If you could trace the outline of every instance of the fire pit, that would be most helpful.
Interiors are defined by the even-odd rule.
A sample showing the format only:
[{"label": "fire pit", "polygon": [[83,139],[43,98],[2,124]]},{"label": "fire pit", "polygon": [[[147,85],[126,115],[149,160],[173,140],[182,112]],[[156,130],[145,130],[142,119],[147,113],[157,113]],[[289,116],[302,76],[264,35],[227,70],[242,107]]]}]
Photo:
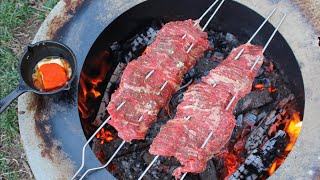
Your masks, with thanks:
[{"label": "fire pit", "polygon": [[[46,35],[67,44],[74,50],[79,62],[78,72],[79,86],[75,82],[71,91],[48,97],[37,96],[29,94],[19,99],[19,116],[22,137],[31,166],[37,178],[44,177],[40,170],[45,166],[53,177],[66,177],[70,178],[81,163],[81,148],[85,141],[84,133],[88,136],[105,117],[104,106],[111,94],[117,86],[117,74],[121,72],[126,63],[143,52],[145,47],[152,39],[163,22],[197,17],[211,2],[207,1],[197,4],[198,8],[189,0],[181,7],[181,2],[148,1],[125,12],[137,2],[127,1],[117,2],[101,2],[89,3],[80,1],[79,4],[60,2],[55,9],[68,14],[72,11],[76,16],[69,15],[66,23],[56,32],[42,28]],[[271,172],[277,165],[273,159],[284,160],[276,153],[269,153],[281,151],[284,156],[287,147],[280,146],[290,142],[285,134],[289,132],[290,120],[302,120],[304,105],[304,91],[300,68],[302,72],[307,97],[302,132],[292,152],[284,163],[271,178],[283,177],[293,173],[298,173],[302,177],[315,176],[319,167],[315,161],[318,157],[315,147],[302,148],[300,144],[316,143],[315,136],[304,137],[316,132],[314,128],[319,125],[310,117],[316,117],[318,113],[315,108],[320,103],[317,98],[309,99],[316,96],[320,93],[309,89],[316,89],[318,85],[310,83],[317,71],[309,63],[314,61],[315,51],[311,48],[302,50],[295,40],[289,35],[294,34],[287,26],[297,22],[304,23],[298,13],[290,15],[280,31],[284,37],[277,35],[266,53],[268,61],[264,63],[264,70],[254,83],[255,90],[239,103],[236,115],[238,124],[233,137],[229,143],[230,147],[225,149],[221,154],[208,163],[211,170],[190,178],[214,177],[213,173],[220,178],[233,174],[234,177],[246,175],[252,177],[259,176],[268,177],[268,170],[263,169],[263,173],[255,173],[260,170],[254,165],[255,171],[244,174],[245,170],[252,166],[252,159],[269,159],[268,166],[272,165]],[[210,37],[223,45],[214,44],[216,49],[206,52],[194,69],[186,76],[184,84],[188,83],[191,79],[195,80],[217,65],[222,57],[227,55],[230,49],[247,40],[264,19],[247,7],[248,6],[264,15],[273,7],[263,0],[260,5],[252,6],[249,1],[245,6],[229,0],[223,7],[211,25]],[[146,141],[134,143],[126,146],[108,169],[112,174],[120,179],[135,178],[152,158],[146,151],[160,127],[170,116],[163,112],[160,116],[161,121],[152,127]],[[95,153],[102,162],[114,151],[121,141],[116,138],[116,132],[111,128],[105,127],[104,132],[99,133],[92,146]],[[171,179],[170,170],[178,164],[172,159],[162,158],[160,163],[149,174],[149,178]],[[273,29],[269,23],[261,32],[253,44],[264,44]],[[86,168],[96,167],[100,165],[92,151],[88,150],[86,154]],[[294,157],[303,159],[307,155],[310,161],[301,161],[301,166],[305,168],[305,172],[298,171],[299,167],[292,164]],[[102,178],[111,175],[106,171],[97,171],[88,177],[93,178]],[[53,15],[46,20],[51,25],[60,21],[63,16]],[[171,100],[172,112],[180,99],[178,91]],[[280,3],[281,11],[289,11],[292,7],[284,3]],[[108,16],[102,13],[111,6],[118,7],[116,11],[111,11]],[[269,131],[268,135],[263,138],[256,138],[262,130]],[[301,34],[296,37],[308,41],[307,35]],[[278,127],[271,123],[272,119],[278,119]],[[239,157],[244,147],[249,153]],[[43,39],[40,32],[35,40]],[[306,28],[303,32],[311,32],[312,28]],[[80,116],[77,107],[79,99]],[[99,112],[99,106],[103,98],[103,102]],[[264,11],[262,4],[269,9]],[[297,151],[305,154],[298,156]],[[80,124],[80,117],[84,132]],[[88,21],[91,17],[94,21]],[[263,97],[256,101],[257,97]]]}]

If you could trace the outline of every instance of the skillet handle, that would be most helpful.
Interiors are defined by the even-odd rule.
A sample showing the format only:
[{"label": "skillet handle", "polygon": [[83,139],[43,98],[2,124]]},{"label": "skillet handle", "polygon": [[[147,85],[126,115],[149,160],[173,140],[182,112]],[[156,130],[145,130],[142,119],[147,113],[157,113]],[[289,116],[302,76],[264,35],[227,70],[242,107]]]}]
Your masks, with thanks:
[{"label": "skillet handle", "polygon": [[23,93],[27,91],[27,90],[23,88],[19,85],[18,86],[18,87],[6,96],[1,99],[0,102],[0,115],[11,103],[11,102]]}]

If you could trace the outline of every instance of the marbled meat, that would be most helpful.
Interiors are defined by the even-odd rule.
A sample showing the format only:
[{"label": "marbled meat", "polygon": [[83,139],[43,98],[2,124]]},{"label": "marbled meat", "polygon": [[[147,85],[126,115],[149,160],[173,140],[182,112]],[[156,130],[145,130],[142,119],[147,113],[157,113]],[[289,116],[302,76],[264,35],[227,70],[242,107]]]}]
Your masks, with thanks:
[{"label": "marbled meat", "polygon": [[[209,75],[202,78],[202,82],[191,85],[184,95],[183,102],[178,105],[176,117],[165,124],[153,142],[149,151],[151,154],[163,156],[172,156],[177,158],[183,166],[178,168],[173,172],[177,179],[185,172],[199,173],[204,171],[206,167],[206,163],[214,154],[218,153],[221,149],[228,141],[232,133],[235,123],[235,118],[232,112],[239,99],[249,93],[252,87],[252,83],[257,72],[262,65],[262,61],[259,61],[253,70],[250,70],[256,60],[260,55],[263,60],[262,47],[246,44],[234,49],[226,59],[216,68],[210,71]],[[211,131],[214,131],[213,135],[205,146],[201,148]],[[227,111],[226,108],[233,96],[237,96],[230,108]],[[245,50],[238,60],[234,60],[236,56],[243,47]]]},{"label": "marbled meat", "polygon": [[[135,139],[144,139],[149,128],[157,119],[157,115],[161,108],[166,106],[172,94],[176,92],[183,79],[183,75],[195,64],[198,58],[209,46],[206,33],[202,32],[199,25],[193,27],[194,21],[192,20],[169,22],[160,30],[156,39],[147,49],[146,53],[128,64],[123,73],[119,88],[112,94],[110,103],[108,105],[107,109],[112,119],[108,123],[114,127],[118,132],[118,136],[128,142]],[[193,42],[193,47],[188,54],[187,50]],[[125,102],[121,108],[116,108],[123,102]],[[187,37],[182,38],[186,33]],[[160,87],[164,87],[162,91]]]}]

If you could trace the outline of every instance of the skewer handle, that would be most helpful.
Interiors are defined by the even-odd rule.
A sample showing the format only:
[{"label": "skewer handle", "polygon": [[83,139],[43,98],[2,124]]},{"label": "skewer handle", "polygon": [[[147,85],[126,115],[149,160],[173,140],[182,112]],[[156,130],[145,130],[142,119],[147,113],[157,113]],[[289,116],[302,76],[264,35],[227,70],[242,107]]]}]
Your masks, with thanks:
[{"label": "skewer handle", "polygon": [[81,177],[79,180],[81,180],[85,178],[85,177],[89,172],[98,170],[106,168],[114,158],[116,155],[120,150],[126,142],[124,140],[114,153],[105,165],[95,168],[88,169]]},{"label": "skewer handle", "polygon": [[72,179],[72,180],[76,178],[76,177],[80,172],[83,168],[85,163],[84,164],[85,158],[85,150],[88,145],[91,141],[98,133],[107,123],[111,118],[111,116],[109,116],[100,126],[95,132],[87,141],[83,147],[82,150],[82,160],[81,160],[82,162],[80,167],[71,179]]}]

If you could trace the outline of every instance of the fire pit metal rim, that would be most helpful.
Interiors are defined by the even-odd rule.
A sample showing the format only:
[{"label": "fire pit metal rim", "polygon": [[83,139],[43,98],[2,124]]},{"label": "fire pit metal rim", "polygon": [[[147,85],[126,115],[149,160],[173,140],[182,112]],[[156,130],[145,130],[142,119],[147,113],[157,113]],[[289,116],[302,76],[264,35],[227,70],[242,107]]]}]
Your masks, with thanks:
[{"label": "fire pit metal rim", "polygon": [[[261,0],[258,5],[254,0],[242,2],[236,1],[247,6],[259,13],[264,15],[268,11],[267,6],[271,8],[277,6],[284,12],[290,12],[289,17],[280,32],[286,39],[293,50],[296,57],[301,67],[303,77],[305,85],[306,97],[306,102],[303,129],[294,148],[285,162],[279,169],[270,179],[274,179],[296,177],[306,178],[314,175],[319,176],[320,166],[318,162],[316,162],[319,158],[318,152],[320,141],[317,137],[317,132],[320,127],[320,122],[316,121],[320,114],[317,107],[320,107],[320,98],[319,85],[314,81],[319,78],[319,70],[316,68],[319,67],[320,63],[317,59],[320,55],[317,42],[313,41],[315,32],[311,26],[301,14],[296,7],[291,4],[287,1],[281,1],[277,4],[272,4],[267,0]],[[38,145],[32,147],[37,147],[43,143],[41,138],[37,138],[35,130],[34,118],[35,109],[29,109],[28,104],[32,103],[35,97],[31,94],[27,94],[19,98],[18,111],[19,109],[19,122],[22,139],[32,170],[37,178],[44,177],[51,173],[52,177],[65,177],[71,174],[74,170],[72,159],[68,154],[68,152],[64,152],[58,149],[57,153],[65,155],[57,162],[41,157],[41,148],[33,148],[29,145]],[[107,16],[102,17],[100,13],[98,24],[102,27],[98,28],[100,31],[123,11],[143,1],[141,0],[130,1],[126,0],[119,2],[104,0],[100,9],[105,8],[113,9],[117,12],[110,11]],[[44,23],[34,39],[36,41],[43,39],[47,39],[46,33],[47,31],[46,26],[54,17],[59,16],[59,12],[66,6],[64,1],[61,0]],[[75,42],[81,38],[75,36],[72,40],[61,37],[56,39],[63,41],[73,49],[79,50],[81,46]],[[88,41],[86,47],[90,47],[95,40]],[[83,138],[83,134],[76,129],[79,137]],[[41,169],[36,165],[33,161],[41,163]],[[47,170],[45,176],[42,171],[45,166]],[[271,19],[272,23],[276,23],[279,19]],[[295,31],[291,31],[291,26],[295,26]],[[73,25],[64,25],[64,27],[69,26],[69,30]],[[89,7],[93,4],[86,4],[85,7]],[[123,9],[116,9],[123,5]],[[81,59],[85,59],[84,55],[82,55]],[[296,165],[297,160],[301,163]],[[77,12],[75,17],[79,18]],[[64,166],[60,167],[62,163],[63,162]],[[72,22],[72,19],[67,22]],[[35,136],[32,138],[29,136]],[[32,144],[30,141],[34,141]]]}]

